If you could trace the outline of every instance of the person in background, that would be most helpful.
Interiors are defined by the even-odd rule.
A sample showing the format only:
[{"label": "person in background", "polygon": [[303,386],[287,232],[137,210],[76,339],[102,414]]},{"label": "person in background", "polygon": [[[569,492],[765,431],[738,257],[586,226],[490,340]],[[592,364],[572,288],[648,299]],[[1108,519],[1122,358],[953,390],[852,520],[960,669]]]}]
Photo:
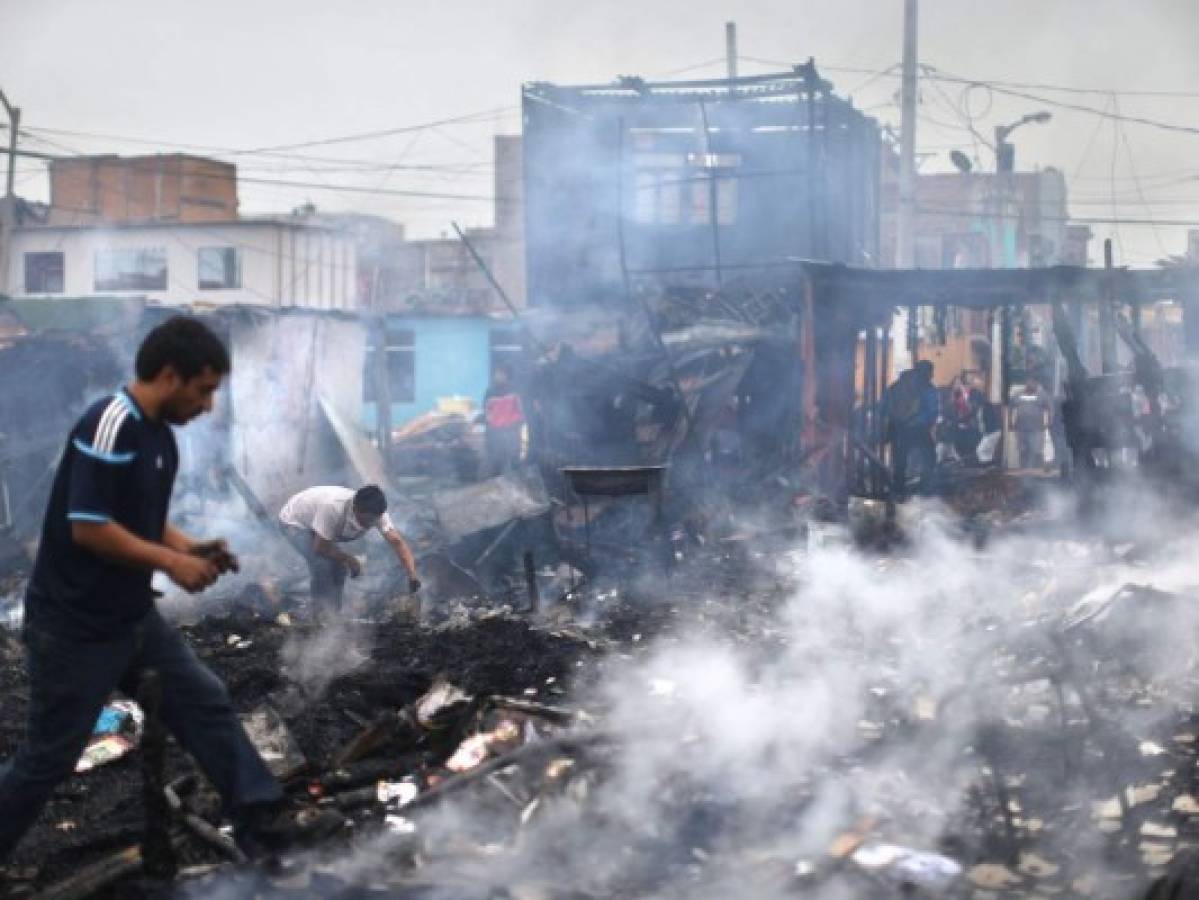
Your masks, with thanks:
[{"label": "person in background", "polygon": [[134,382],[93,404],[71,431],[56,471],[35,564],[26,594],[23,635],[29,679],[26,739],[0,773],[0,860],[5,859],[36,820],[56,787],[73,773],[105,703],[115,689],[135,695],[142,674],[151,669],[160,675],[162,721],[211,781],[233,821],[235,839],[249,857],[268,856],[295,838],[341,827],[340,815],[293,816],[284,805],[282,788],[246,734],[225,687],[158,611],[150,578],[160,571],[186,592],[199,593],[239,565],[222,540],[198,542],[167,522],[179,458],[172,426],[182,426],[213,408],[215,393],[231,366],[227,351],[216,336],[196,318],[173,317],[149,332],[136,354]]},{"label": "person in background", "polygon": [[1016,435],[1019,468],[1041,468],[1044,464],[1044,446],[1046,431],[1050,426],[1052,413],[1052,404],[1049,396],[1034,377],[1029,377],[1021,390],[1012,398],[1010,426]]},{"label": "person in background", "polygon": [[518,466],[521,460],[522,431],[526,422],[521,398],[512,383],[511,372],[502,364],[495,367],[491,383],[484,397],[483,409],[486,432],[485,441],[488,474],[493,476],[502,474]]},{"label": "person in background", "polygon": [[907,496],[907,476],[909,459],[914,455],[920,472],[917,491],[923,493],[930,489],[936,462],[936,455],[933,431],[939,415],[940,396],[933,382],[934,367],[929,360],[921,360],[911,369],[903,371],[882,396],[880,413],[886,439],[892,445],[892,488],[894,497],[899,501]]},{"label": "person in background", "polygon": [[363,570],[357,558],[342,551],[338,545],[359,539],[372,529],[377,530],[392,548],[408,577],[410,593],[416,593],[421,587],[412,551],[387,514],[387,502],[383,491],[377,485],[368,485],[356,491],[341,486],[318,486],[307,489],[291,497],[280,511],[279,523],[287,540],[307,563],[311,580],[310,589],[316,616],[341,612],[346,575],[357,578]]},{"label": "person in background", "polygon": [[970,465],[977,463],[976,449],[983,435],[980,425],[980,417],[982,398],[981,392],[971,387],[966,378],[962,377],[958,379],[953,391],[950,403],[949,414],[954,450],[963,463]]}]

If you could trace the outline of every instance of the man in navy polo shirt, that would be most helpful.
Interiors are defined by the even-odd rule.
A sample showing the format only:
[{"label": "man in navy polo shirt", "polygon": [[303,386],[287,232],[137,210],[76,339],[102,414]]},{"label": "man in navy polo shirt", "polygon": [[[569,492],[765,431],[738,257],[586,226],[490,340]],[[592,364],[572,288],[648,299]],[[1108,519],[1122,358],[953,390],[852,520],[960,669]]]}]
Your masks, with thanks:
[{"label": "man in navy polo shirt", "polygon": [[137,352],[134,383],[93,405],[72,430],[56,473],[34,569],[26,594],[24,635],[29,675],[29,706],[26,741],[0,773],[0,860],[7,856],[36,819],[55,787],[70,775],[112,690],[134,693],[140,673],[151,668],[161,675],[163,721],[212,781],[233,818],[237,840],[254,853],[270,852],[316,823],[299,824],[282,809],[282,790],[243,730],[225,687],[157,611],[150,577],[159,570],[185,591],[200,592],[238,564],[222,541],[197,542],[167,523],[168,506],[179,459],[172,429],[212,410],[216,391],[231,365],[221,341],[196,318],[174,317],[151,331]]}]

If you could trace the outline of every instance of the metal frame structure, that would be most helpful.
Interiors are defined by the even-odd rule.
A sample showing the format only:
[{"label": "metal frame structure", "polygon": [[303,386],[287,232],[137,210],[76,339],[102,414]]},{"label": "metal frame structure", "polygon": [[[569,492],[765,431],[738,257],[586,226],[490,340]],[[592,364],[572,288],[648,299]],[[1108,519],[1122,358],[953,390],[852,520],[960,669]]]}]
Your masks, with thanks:
[{"label": "metal frame structure", "polygon": [[726,274],[801,257],[871,266],[878,258],[881,161],[884,148],[878,123],[841,99],[811,61],[786,73],[741,78],[659,83],[624,77],[612,84],[563,87],[544,82],[523,87],[525,204],[529,298],[532,305],[579,305],[628,294],[630,278],[650,277],[662,283],[720,285]]}]

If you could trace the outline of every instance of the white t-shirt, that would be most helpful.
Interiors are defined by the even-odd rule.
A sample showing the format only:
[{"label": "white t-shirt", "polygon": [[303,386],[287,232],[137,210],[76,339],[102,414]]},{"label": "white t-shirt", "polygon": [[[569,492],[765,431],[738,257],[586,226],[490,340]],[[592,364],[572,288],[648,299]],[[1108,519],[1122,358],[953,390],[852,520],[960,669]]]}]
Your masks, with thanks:
[{"label": "white t-shirt", "polygon": [[[338,486],[317,486],[305,490],[291,497],[278,515],[282,525],[310,530],[326,540],[339,543],[352,541],[362,537],[366,530],[359,525],[353,513],[352,504],[355,490]],[[380,534],[396,530],[386,511],[374,526]]]}]

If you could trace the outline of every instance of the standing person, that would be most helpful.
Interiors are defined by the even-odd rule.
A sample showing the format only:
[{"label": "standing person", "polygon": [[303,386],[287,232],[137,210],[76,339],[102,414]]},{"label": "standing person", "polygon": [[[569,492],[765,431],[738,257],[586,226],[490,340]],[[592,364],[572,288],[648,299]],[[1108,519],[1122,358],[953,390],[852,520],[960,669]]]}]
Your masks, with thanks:
[{"label": "standing person", "polygon": [[137,353],[133,383],[92,405],[72,429],[56,471],[33,572],[25,598],[24,638],[29,679],[27,737],[0,774],[0,859],[7,857],[36,819],[56,786],[72,774],[103,706],[115,689],[134,694],[142,671],[156,670],[162,679],[162,720],[215,786],[235,825],[235,838],[251,856],[278,847],[289,838],[331,824],[324,815],[304,825],[286,821],[281,788],[244,732],[225,687],[158,612],[150,577],[159,570],[187,592],[200,592],[238,564],[222,540],[197,542],[166,522],[179,455],[170,425],[181,426],[213,408],[214,394],[231,365],[219,339],[195,318],[175,317],[150,331]]},{"label": "standing person", "polygon": [[930,488],[936,461],[936,455],[933,431],[939,415],[940,397],[933,383],[934,364],[927,360],[921,360],[912,368],[901,373],[893,384],[884,392],[880,411],[886,439],[892,446],[892,491],[897,500],[907,496],[907,475],[909,458],[915,455],[920,474],[917,491],[924,493]]},{"label": "standing person", "polygon": [[1020,392],[1013,398],[1010,425],[1016,434],[1019,467],[1024,468],[1041,468],[1044,463],[1044,445],[1046,430],[1049,426],[1052,413],[1052,403],[1047,393],[1034,377],[1029,377]]},{"label": "standing person", "polygon": [[383,491],[377,485],[368,485],[356,491],[340,486],[320,486],[307,489],[290,498],[279,513],[279,522],[288,541],[307,563],[311,580],[310,589],[316,615],[340,612],[346,576],[358,577],[362,570],[358,559],[342,551],[337,545],[357,540],[375,528],[390,545],[408,577],[410,593],[416,593],[421,587],[413,553],[387,513],[387,502]]},{"label": "standing person", "polygon": [[483,403],[486,432],[485,438],[488,475],[500,475],[516,467],[521,461],[522,434],[525,418],[521,397],[512,384],[511,372],[504,364],[495,366],[491,383],[484,397]]}]

